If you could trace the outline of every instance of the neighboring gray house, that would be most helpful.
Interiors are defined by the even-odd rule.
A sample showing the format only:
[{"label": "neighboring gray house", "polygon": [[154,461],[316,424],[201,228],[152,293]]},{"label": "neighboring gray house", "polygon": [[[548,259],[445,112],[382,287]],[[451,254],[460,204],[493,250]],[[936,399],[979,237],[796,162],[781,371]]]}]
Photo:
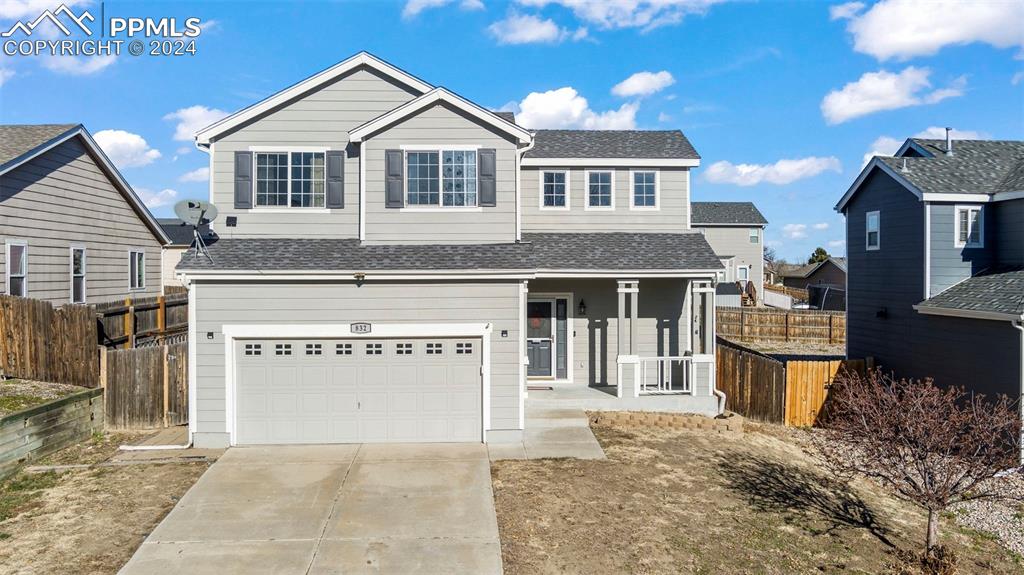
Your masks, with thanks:
[{"label": "neighboring gray house", "polygon": [[69,303],[90,304],[127,298],[157,295],[161,289],[161,246],[167,239],[155,220],[82,125],[0,125],[0,240],[3,244],[0,265],[3,280],[0,293],[46,300],[58,305]]},{"label": "neighboring gray house", "polygon": [[[164,245],[161,253],[162,287],[166,291],[168,287],[184,287],[184,283],[177,276],[175,269],[184,254],[188,251],[194,240],[194,234],[192,226],[177,218],[158,218],[158,222],[168,238],[168,243]],[[212,242],[216,237],[207,225],[202,225],[199,230],[205,242]]]},{"label": "neighboring gray house", "polygon": [[806,289],[812,286],[834,287],[845,290],[847,275],[847,263],[846,258],[830,257],[824,260],[807,265],[787,267],[778,272],[784,286],[800,289]]},{"label": "neighboring gray house", "polygon": [[1019,396],[1024,385],[1024,189],[1024,141],[944,140],[908,139],[894,157],[877,157],[871,160],[835,208],[847,216],[848,295],[847,347],[850,358],[874,357],[882,368],[905,377],[933,377],[939,384],[962,385],[977,393]]},{"label": "neighboring gray house", "polygon": [[764,280],[764,230],[768,222],[752,202],[692,202],[691,226],[702,233],[722,262],[724,269],[718,273],[720,304],[739,305],[739,291],[726,285],[738,282],[742,285],[751,282],[760,303]]},{"label": "neighboring gray house", "polygon": [[680,131],[530,131],[516,124],[511,114],[494,113],[363,52],[198,132],[195,143],[210,154],[211,198],[222,215],[211,225],[220,238],[209,247],[213,260],[184,258],[177,268],[190,286],[190,434],[196,446],[274,443],[465,441],[517,441],[524,435],[527,382],[571,390],[621,407],[717,414],[725,402],[714,386],[714,281],[722,266],[704,237],[690,228],[690,170],[699,165],[699,156]]}]

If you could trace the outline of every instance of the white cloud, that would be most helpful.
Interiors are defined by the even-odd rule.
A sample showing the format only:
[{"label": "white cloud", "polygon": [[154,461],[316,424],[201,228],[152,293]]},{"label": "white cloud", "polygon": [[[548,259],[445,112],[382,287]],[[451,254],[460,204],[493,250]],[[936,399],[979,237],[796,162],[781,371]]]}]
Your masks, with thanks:
[{"label": "white cloud", "polygon": [[863,155],[863,164],[867,163],[875,156],[893,156],[904,141],[888,136],[879,136],[869,147],[869,151]]},{"label": "white cloud", "polygon": [[[402,12],[402,18],[409,19],[428,9],[443,7],[454,2],[454,0],[408,0],[405,5]],[[459,5],[460,9],[465,10],[483,10],[485,7],[482,0],[460,0]]]},{"label": "white cloud", "polygon": [[76,76],[90,75],[102,71],[107,67],[115,63],[117,57],[113,55],[105,55],[103,56],[83,56],[79,57],[69,56],[43,56],[40,58],[44,67],[54,72]]},{"label": "white cloud", "polygon": [[94,134],[93,137],[105,153],[118,168],[138,167],[147,165],[161,157],[161,153],[156,149],[150,148],[146,140],[136,134],[121,130],[103,130]]},{"label": "white cloud", "polygon": [[139,188],[137,187],[133,189],[139,197],[148,208],[153,209],[172,204],[177,198],[178,192],[172,189],[164,189],[158,192],[145,188]]},{"label": "white cloud", "polygon": [[983,43],[999,48],[1024,47],[1024,3],[1017,0],[1000,1],[924,0],[882,0],[860,15],[856,10],[842,17],[848,18],[847,30],[852,34],[856,51],[870,55],[881,61],[892,59],[906,60],[913,57],[932,55],[947,46]]},{"label": "white cloud", "polygon": [[807,237],[807,224],[795,224],[791,223],[789,224],[785,224],[782,229],[783,236],[789,239],[801,239]]},{"label": "white cloud", "polygon": [[179,181],[184,182],[207,182],[209,179],[209,167],[202,167],[188,172],[179,177]]},{"label": "white cloud", "polygon": [[[870,161],[874,156],[893,156],[903,144],[905,140],[883,135],[878,138],[869,146],[869,151],[863,155],[863,165]],[[945,127],[931,126],[913,135],[914,138],[945,139]],[[953,129],[950,136],[955,140],[962,139],[984,139],[989,137],[988,133],[969,130],[961,130]]]},{"label": "white cloud", "polygon": [[1020,71],[1015,73],[1011,80],[1011,85],[1015,86],[1020,84],[1024,79],[1024,71]]},{"label": "white cloud", "polygon": [[557,43],[573,35],[566,29],[559,27],[552,19],[542,19],[534,15],[526,15],[513,13],[505,18],[490,25],[488,30],[497,40],[499,44]]},{"label": "white cloud", "polygon": [[635,115],[640,105],[635,102],[626,103],[616,110],[597,112],[590,109],[588,101],[570,86],[544,92],[532,92],[519,103],[510,102],[501,109],[515,112],[517,123],[526,127],[535,129],[550,128],[607,129],[633,129],[636,125]]},{"label": "white cloud", "polygon": [[193,105],[165,115],[162,119],[177,121],[173,138],[179,141],[191,141],[197,131],[227,116],[229,112],[200,105]]},{"label": "white cloud", "polygon": [[949,87],[933,90],[929,78],[931,70],[911,66],[898,73],[883,71],[865,73],[857,81],[846,84],[841,90],[833,90],[821,101],[821,110],[828,124],[839,124],[855,118],[881,111],[935,103],[951,97],[962,96],[966,83],[966,78],[962,76],[953,81]]},{"label": "white cloud", "polygon": [[13,69],[2,67],[0,67],[0,88],[11,78],[15,75],[15,71]]},{"label": "white cloud", "polygon": [[725,0],[626,0],[622,1],[596,0],[517,0],[520,4],[539,8],[550,4],[559,5],[572,10],[576,17],[604,29],[629,28],[641,28],[646,31],[662,26],[676,24],[682,21],[685,16],[692,14],[704,14],[711,6]]},{"label": "white cloud", "polygon": [[826,171],[841,172],[841,165],[839,159],[831,157],[810,157],[795,159],[783,159],[771,164],[736,164],[726,161],[721,161],[711,164],[705,174],[705,180],[714,183],[727,183],[743,186],[750,186],[765,183],[780,185],[788,184],[795,181],[815,176]]},{"label": "white cloud", "polygon": [[612,89],[612,94],[622,97],[647,96],[655,93],[675,83],[675,80],[671,73],[663,70],[655,73],[646,71],[638,72],[632,75],[625,80],[615,85]]},{"label": "white cloud", "polygon": [[210,33],[221,28],[223,23],[219,20],[213,19],[203,21],[199,24],[202,33]]},{"label": "white cloud", "polygon": [[660,112],[657,119],[659,123],[666,123],[672,121],[672,116],[664,112]]},{"label": "white cloud", "polygon": [[831,240],[827,242],[828,247],[832,249],[845,249],[846,245],[846,240]]},{"label": "white cloud", "polygon": [[831,6],[829,10],[830,16],[830,20],[849,19],[854,17],[865,7],[864,3],[855,1]]},{"label": "white cloud", "polygon": [[88,3],[88,0],[64,0],[60,3],[53,0],[0,0],[0,18],[11,19],[17,19],[28,18],[33,19],[46,10],[55,10],[61,3],[69,7]]},{"label": "white cloud", "polygon": [[829,223],[825,222],[821,222],[819,223],[815,223],[812,227],[816,230],[821,231],[825,230],[829,228]]}]

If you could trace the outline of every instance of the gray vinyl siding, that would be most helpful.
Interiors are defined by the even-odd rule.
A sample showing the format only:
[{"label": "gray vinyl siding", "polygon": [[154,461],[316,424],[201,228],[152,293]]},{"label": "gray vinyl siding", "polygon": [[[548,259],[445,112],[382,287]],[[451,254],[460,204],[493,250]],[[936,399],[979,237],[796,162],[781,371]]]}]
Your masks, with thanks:
[{"label": "gray vinyl siding", "polygon": [[[991,266],[994,262],[994,247],[992,243],[994,239],[992,211],[995,206],[991,204],[984,206],[983,211],[984,223],[983,228],[984,236],[984,247],[978,248],[955,247],[956,235],[955,204],[940,204],[932,203],[926,208],[930,210],[930,259],[931,263],[930,294],[935,295]],[[921,204],[921,210],[926,209],[925,204]]]},{"label": "gray vinyl siding", "polygon": [[[360,287],[352,283],[310,282],[275,283],[218,283],[204,282],[195,286],[196,317],[197,432],[203,434],[225,434],[225,367],[223,326],[250,324],[344,324],[360,321],[379,323],[492,323],[491,350],[491,430],[520,430],[520,414],[519,283],[505,282],[451,283],[405,282],[368,282]],[[508,331],[508,337],[500,336],[503,329]],[[212,332],[213,340],[206,337],[207,332]]]},{"label": "gray vinyl siding", "polygon": [[162,254],[162,260],[161,264],[162,272],[162,282],[163,286],[183,286],[184,284],[177,278],[175,268],[188,248],[184,247],[164,247]]},{"label": "gray vinyl siding", "polygon": [[[571,330],[573,334],[573,384],[594,386],[617,385],[618,307],[617,284],[615,280],[605,279],[579,280],[543,279],[529,282],[529,295],[538,298],[540,294],[573,293]],[[638,354],[643,357],[679,355],[690,349],[690,330],[686,322],[687,313],[683,306],[687,279],[644,279],[639,282],[639,310]],[[710,391],[704,378],[704,385],[696,389],[697,395],[709,395]],[[578,313],[580,299],[586,303],[586,315],[581,317]]]},{"label": "gray vinyl siding", "polygon": [[[679,232],[688,230],[689,212],[689,168],[650,168],[659,172],[659,198],[661,205],[659,210],[631,210],[631,167],[602,168],[569,168],[569,210],[540,209],[540,174],[544,171],[565,171],[565,166],[545,167],[525,167],[521,169],[522,205],[522,228],[524,232]],[[615,210],[586,210],[587,195],[586,174],[587,169],[598,171],[614,170]]]},{"label": "gray vinyl siding", "polygon": [[[371,243],[493,243],[512,242],[516,239],[515,168],[516,144],[505,135],[445,105],[436,104],[371,136],[364,144],[366,188],[366,242]],[[460,210],[447,209],[414,211],[385,207],[384,179],[385,167],[385,150],[411,145],[455,146],[460,144],[496,149],[496,203],[494,207]]]},{"label": "gray vinyl siding", "polygon": [[[763,228],[759,226],[755,227],[727,226],[705,226],[694,227],[702,232],[714,252],[721,257],[733,257],[733,266],[751,266],[750,279],[758,290],[759,298],[764,275],[763,240]],[[749,242],[750,229],[758,229],[758,241],[754,243]],[[735,278],[734,270],[731,277]]]},{"label": "gray vinyl siding", "polygon": [[[1005,393],[1017,398],[1020,392],[1020,335],[1008,322],[929,316],[918,313],[911,307],[924,299],[924,204],[888,176],[876,171],[864,183],[847,207],[848,280],[847,303],[847,351],[850,358],[873,357],[880,368],[901,377],[933,377],[939,385],[962,385],[977,393]],[[881,211],[881,250],[865,251],[865,213],[874,210]],[[950,226],[941,235],[952,245],[953,232]],[[878,317],[878,312],[884,309],[886,317]]]},{"label": "gray vinyl siding", "polygon": [[1001,265],[1024,265],[1024,199],[989,204],[994,208],[993,220],[995,224],[994,236],[996,257]]},{"label": "gray vinyl siding", "polygon": [[[58,304],[70,303],[70,246],[86,247],[86,304],[127,298],[157,295],[161,288],[161,243],[77,138],[72,138],[0,177],[0,293],[6,293],[6,250],[3,245],[10,239],[25,240],[28,245],[28,296]],[[129,250],[137,248],[145,252],[146,285],[144,290],[129,291]]]},{"label": "gray vinyl siding", "polygon": [[[253,237],[305,237],[350,238],[358,237],[359,175],[358,146],[348,146],[348,131],[403,104],[418,95],[414,90],[381,75],[369,68],[361,67],[331,83],[301,97],[217,139],[211,149],[212,202],[217,205],[221,215],[212,227],[223,237],[232,238]],[[286,208],[234,210],[234,152],[249,150],[250,146],[278,146],[321,146],[333,149],[349,149],[344,175],[344,208],[312,211]],[[237,226],[229,229],[225,224],[225,216],[237,216]]]}]

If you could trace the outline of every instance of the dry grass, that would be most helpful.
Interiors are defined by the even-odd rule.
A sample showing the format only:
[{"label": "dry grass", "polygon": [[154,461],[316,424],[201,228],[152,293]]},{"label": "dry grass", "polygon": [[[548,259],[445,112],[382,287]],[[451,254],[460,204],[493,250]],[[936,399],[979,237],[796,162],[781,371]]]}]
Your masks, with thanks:
[{"label": "dry grass", "polygon": [[15,379],[0,380],[0,416],[6,415],[45,403],[87,389],[82,387],[64,384]]},{"label": "dry grass", "polygon": [[[824,573],[887,573],[898,548],[917,549],[923,541],[924,519],[920,513],[872,485],[858,482],[853,489],[833,482],[799,446],[799,436],[776,426],[753,426],[744,434],[628,428],[598,424],[593,428],[609,458],[605,461],[555,460],[497,462],[492,467],[505,573],[754,573],[777,574]],[[1022,566],[1015,557],[990,540],[946,522],[943,540],[959,556],[961,573],[1021,573]]]}]

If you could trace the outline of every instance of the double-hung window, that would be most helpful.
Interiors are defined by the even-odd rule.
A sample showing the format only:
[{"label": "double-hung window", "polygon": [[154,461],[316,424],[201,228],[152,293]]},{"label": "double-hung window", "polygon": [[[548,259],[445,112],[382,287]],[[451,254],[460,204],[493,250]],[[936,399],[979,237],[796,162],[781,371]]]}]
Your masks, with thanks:
[{"label": "double-hung window", "polygon": [[406,206],[469,207],[478,207],[477,150],[418,150],[406,152],[407,186]]},{"label": "double-hung window", "polygon": [[759,230],[756,228],[751,228],[749,231],[749,242],[753,244],[758,243],[760,239]]},{"label": "double-hung window", "polygon": [[956,213],[956,230],[955,247],[979,248],[983,247],[984,241],[983,233],[984,229],[982,206],[957,206],[955,211]]},{"label": "double-hung window", "polygon": [[26,242],[16,241],[8,241],[6,245],[7,279],[7,294],[14,296],[27,297],[28,270],[28,251]]},{"label": "double-hung window", "polygon": [[569,186],[569,176],[567,171],[545,171],[541,173],[541,209],[569,209],[569,204],[568,188]]},{"label": "double-hung window", "polygon": [[83,247],[70,247],[70,303],[85,303],[86,299],[86,249]]},{"label": "double-hung window", "polygon": [[145,253],[142,251],[133,250],[129,252],[129,276],[131,290],[140,290],[145,288]]},{"label": "double-hung window", "polygon": [[631,207],[634,209],[658,209],[658,173],[655,171],[634,171],[632,174],[632,200]]},{"label": "double-hung window", "polygon": [[614,173],[611,171],[589,171],[586,173],[587,181],[587,209],[614,209]]},{"label": "double-hung window", "polygon": [[262,207],[325,208],[325,154],[321,152],[256,152],[255,156],[256,168],[256,189],[255,206]]},{"label": "double-hung window", "polygon": [[871,251],[880,249],[880,211],[873,211],[866,214],[866,249]]}]

